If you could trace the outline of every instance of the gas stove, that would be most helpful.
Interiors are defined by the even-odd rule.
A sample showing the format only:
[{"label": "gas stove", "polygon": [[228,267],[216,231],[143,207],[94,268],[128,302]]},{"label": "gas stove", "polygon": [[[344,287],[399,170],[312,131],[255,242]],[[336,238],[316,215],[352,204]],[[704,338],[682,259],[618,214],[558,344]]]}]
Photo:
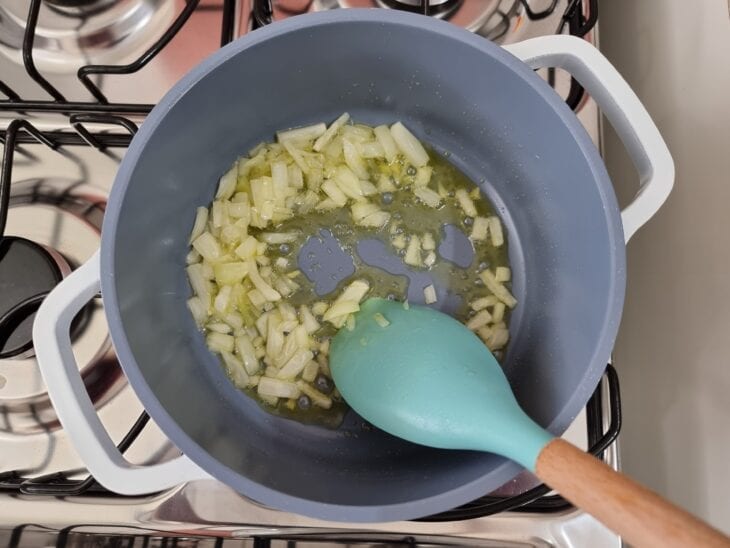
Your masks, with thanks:
[{"label": "gas stove", "polygon": [[[194,545],[253,542],[254,546],[341,545],[619,546],[621,540],[525,472],[501,488],[469,504],[420,521],[361,525],[323,522],[264,508],[214,481],[197,481],[148,497],[124,497],[108,492],[89,476],[56,418],[36,362],[30,332],[35,311],[46,294],[66,275],[88,259],[98,247],[106,200],[120,160],[137,128],[160,97],[195,63],[231,40],[277,20],[310,11],[364,7],[407,10],[450,21],[503,45],[539,35],[570,32],[596,42],[596,0],[241,0],[201,1],[191,0],[34,0],[3,2],[0,6],[0,140],[4,147],[0,181],[0,535],[12,546],[85,541],[87,534],[103,535],[121,542]],[[93,300],[72,324],[73,349],[88,392],[106,429],[133,464],[159,462],[179,454],[144,411],[121,372],[108,336],[101,299]],[[615,438],[621,425],[617,374],[609,364],[600,387],[564,437],[618,467]],[[567,74],[547,72],[543,75],[576,112],[596,144],[600,147],[600,117],[595,104]]]}]

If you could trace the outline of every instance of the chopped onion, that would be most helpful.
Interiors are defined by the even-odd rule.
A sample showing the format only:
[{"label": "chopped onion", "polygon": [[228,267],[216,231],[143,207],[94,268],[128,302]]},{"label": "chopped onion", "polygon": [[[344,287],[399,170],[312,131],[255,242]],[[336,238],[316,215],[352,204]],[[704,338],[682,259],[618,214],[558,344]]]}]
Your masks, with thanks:
[{"label": "chopped onion", "polygon": [[221,351],[221,355],[223,360],[226,365],[229,375],[233,378],[234,384],[242,388],[244,388],[250,385],[250,378],[239,360],[234,355],[227,351]]},{"label": "chopped onion", "polygon": [[381,144],[376,141],[371,142],[366,142],[359,145],[359,152],[363,158],[384,158],[385,156],[384,151]]},{"label": "chopped onion", "polygon": [[491,327],[485,326],[476,330],[476,333],[479,337],[485,344],[490,340],[492,335],[492,331]]},{"label": "chopped onion", "polygon": [[313,150],[317,152],[321,151],[332,139],[336,134],[340,128],[346,124],[350,117],[348,113],[344,113],[336,119],[322,135],[318,137],[313,146]]},{"label": "chopped onion", "polygon": [[307,126],[301,127],[283,131],[277,132],[277,138],[280,143],[289,142],[294,142],[298,144],[302,144],[316,139],[326,133],[327,128],[324,123],[320,123]]},{"label": "chopped onion", "polygon": [[316,205],[315,209],[319,211],[327,211],[335,209],[341,207],[331,199],[327,198],[327,199],[323,200]]},{"label": "chopped onion", "polygon": [[235,340],[236,351],[243,364],[248,374],[251,375],[258,372],[261,367],[259,360],[256,356],[256,350],[254,347],[250,337],[246,335],[239,335]]},{"label": "chopped onion", "polygon": [[504,238],[503,233],[501,222],[497,216],[490,216],[489,219],[490,234],[491,236],[491,242],[493,246],[498,247],[502,246],[504,242]]},{"label": "chopped onion", "polygon": [[277,328],[284,334],[291,333],[298,325],[298,321],[294,320],[283,319]]},{"label": "chopped onion", "polygon": [[417,188],[421,187],[425,187],[429,184],[433,171],[432,167],[428,166],[422,166],[417,169],[416,175],[414,181],[414,186]]},{"label": "chopped onion", "polygon": [[257,309],[262,310],[265,304],[268,302],[261,292],[257,289],[253,289],[248,292],[247,296],[250,301]]},{"label": "chopped onion", "polygon": [[364,142],[373,139],[373,129],[368,126],[360,124],[344,126],[342,130],[343,137],[345,137],[356,142]]},{"label": "chopped onion", "polygon": [[292,332],[295,338],[298,348],[309,349],[313,347],[313,343],[306,330],[303,325],[298,325]]},{"label": "chopped onion", "polygon": [[248,275],[248,265],[243,262],[230,262],[228,263],[220,263],[213,266],[214,274],[216,282],[220,285],[230,285],[241,282]]},{"label": "chopped onion", "polygon": [[262,338],[267,335],[268,324],[268,320],[272,313],[268,312],[263,314],[256,320],[255,324],[258,331]]},{"label": "chopped onion", "polygon": [[191,249],[189,253],[186,256],[186,264],[188,265],[195,264],[199,262],[200,262],[201,258],[200,254],[194,249]]},{"label": "chopped onion", "polygon": [[368,179],[368,172],[364,162],[356,146],[348,139],[343,139],[343,153],[346,164],[358,178],[364,179]]},{"label": "chopped onion", "polygon": [[375,185],[370,182],[366,180],[360,180],[359,185],[363,196],[370,196],[378,194],[378,190]]},{"label": "chopped onion", "polygon": [[489,226],[489,222],[488,218],[478,216],[473,219],[472,230],[471,235],[469,236],[472,241],[482,241],[487,239],[488,232]]},{"label": "chopped onion", "polygon": [[425,287],[423,291],[425,303],[430,304],[436,303],[438,299],[435,288],[432,284]]},{"label": "chopped onion", "polygon": [[517,303],[516,299],[502,283],[497,282],[493,274],[489,270],[485,270],[480,273],[480,277],[483,281],[486,287],[501,301],[510,308],[514,308]]},{"label": "chopped onion", "polygon": [[211,221],[213,222],[213,226],[217,228],[230,224],[228,217],[228,202],[223,202],[216,200],[211,207]]},{"label": "chopped onion", "polygon": [[235,254],[244,260],[254,258],[257,253],[257,248],[258,242],[254,236],[248,236],[235,250]]},{"label": "chopped onion", "polygon": [[369,284],[361,280],[355,280],[342,292],[327,311],[323,314],[323,320],[328,321],[336,327],[343,327],[348,315],[359,310],[359,304],[369,290]]},{"label": "chopped onion", "polygon": [[469,319],[466,325],[469,329],[473,331],[485,326],[491,322],[492,318],[491,314],[485,309],[477,313],[476,315]]},{"label": "chopped onion", "polygon": [[381,146],[386,159],[389,162],[393,162],[398,154],[398,148],[389,128],[385,125],[374,127],[374,133],[378,142]]},{"label": "chopped onion", "polygon": [[392,137],[400,151],[411,164],[417,168],[426,165],[429,159],[428,155],[418,139],[400,122],[397,122],[391,126],[390,130]]},{"label": "chopped onion", "polygon": [[297,381],[296,385],[301,391],[303,393],[309,397],[315,405],[323,408],[328,409],[332,406],[332,399],[325,395],[320,392],[304,381],[300,380],[301,381]]},{"label": "chopped onion", "polygon": [[209,232],[204,232],[194,240],[192,244],[195,249],[202,257],[208,261],[215,262],[221,257],[222,251],[217,239]]},{"label": "chopped onion", "polygon": [[306,330],[306,332],[310,334],[316,332],[320,327],[320,325],[310,310],[306,305],[301,305],[299,311],[299,313],[302,324]]},{"label": "chopped onion", "polygon": [[232,330],[228,324],[221,322],[211,322],[206,325],[206,329],[219,333],[230,334]]},{"label": "chopped onion", "polygon": [[356,303],[360,303],[371,287],[369,285],[365,280],[355,280],[346,287],[342,293],[337,299],[337,301],[355,301]]},{"label": "chopped onion", "polygon": [[304,180],[302,170],[295,164],[293,164],[288,167],[288,180],[291,187],[297,189],[302,189],[304,186]]},{"label": "chopped onion", "polygon": [[234,329],[238,330],[243,328],[244,322],[243,318],[240,314],[233,312],[226,314],[223,318],[223,320]]},{"label": "chopped onion", "polygon": [[273,378],[267,377],[262,377],[259,381],[257,388],[258,395],[285,398],[297,398],[301,392],[300,388],[294,383]]},{"label": "chopped onion", "polygon": [[491,336],[485,341],[486,345],[493,351],[499,350],[505,346],[509,339],[509,331],[504,328],[498,328],[492,330]]},{"label": "chopped onion", "polygon": [[294,379],[304,368],[314,356],[311,351],[303,349],[299,349],[294,354],[281,369],[277,375],[278,378],[283,379]]},{"label": "chopped onion", "polygon": [[495,303],[492,313],[492,321],[495,323],[499,323],[503,320],[505,311],[505,305],[503,302]]},{"label": "chopped onion", "polygon": [[201,270],[203,275],[206,280],[213,280],[214,278],[214,271],[213,267],[211,263],[203,262],[202,265],[202,270]]},{"label": "chopped onion", "polygon": [[319,365],[316,361],[312,360],[307,363],[302,372],[301,376],[304,381],[309,382],[313,382],[316,378],[319,371]]},{"label": "chopped onion", "polygon": [[333,179],[339,188],[346,196],[355,200],[363,200],[363,194],[357,174],[347,166],[339,166],[335,171]]},{"label": "chopped onion", "polygon": [[392,242],[393,246],[397,249],[405,249],[408,243],[406,240],[405,236],[402,234],[398,234],[393,237],[392,238]]},{"label": "chopped onion", "polygon": [[312,311],[315,315],[320,316],[321,316],[326,312],[329,307],[330,306],[326,303],[321,301],[318,301],[312,305]]},{"label": "chopped onion", "polygon": [[301,233],[295,232],[287,232],[271,233],[263,232],[258,235],[260,239],[268,244],[278,244],[295,242],[299,237]]},{"label": "chopped onion", "polygon": [[219,353],[222,351],[232,352],[234,348],[234,339],[231,335],[214,332],[209,332],[206,338],[206,344],[210,350]]},{"label": "chopped onion", "polygon": [[291,141],[287,140],[283,140],[282,144],[294,161],[304,174],[308,174],[309,170],[309,166],[307,164],[304,160],[302,155],[300,151],[295,148]]},{"label": "chopped onion", "polygon": [[292,321],[297,322],[297,314],[295,308],[291,304],[287,303],[279,303],[278,308],[279,312],[283,320],[288,321]]},{"label": "chopped onion", "polygon": [[203,265],[199,263],[188,266],[186,269],[189,281],[194,293],[201,301],[202,306],[205,307],[206,311],[211,301],[211,292],[210,285],[203,273]]},{"label": "chopped onion", "polygon": [[274,320],[274,316],[269,316],[268,328],[266,334],[266,354],[272,359],[279,355],[283,348],[285,340],[283,332],[279,329],[280,323]]},{"label": "chopped onion", "polygon": [[472,217],[477,217],[477,211],[475,206],[472,200],[465,189],[459,189],[455,192],[455,196],[461,208],[467,216]]},{"label": "chopped onion", "polygon": [[195,296],[187,300],[187,306],[191,313],[197,325],[200,327],[204,324],[208,316],[207,307],[199,296]]},{"label": "chopped onion", "polygon": [[391,215],[390,213],[383,211],[380,211],[372,213],[363,219],[358,223],[361,226],[375,228],[379,228],[387,224],[390,219]]},{"label": "chopped onion", "polygon": [[286,269],[289,265],[289,260],[284,257],[278,257],[275,261],[275,265],[278,269],[282,270]]},{"label": "chopped onion", "polygon": [[430,267],[434,265],[436,261],[436,253],[433,251],[429,251],[424,258],[423,262],[425,266]]},{"label": "chopped onion", "polygon": [[235,191],[237,182],[238,172],[237,164],[220,178],[218,187],[215,198],[218,199],[228,200],[232,196]]},{"label": "chopped onion", "polygon": [[343,192],[335,181],[329,179],[322,182],[321,188],[329,198],[335,205],[336,207],[340,207],[344,206],[347,202],[347,196]]},{"label": "chopped onion", "polygon": [[262,294],[267,301],[277,301],[281,299],[281,295],[263,280],[259,273],[255,262],[248,260],[248,275],[254,285]]},{"label": "chopped onion", "polygon": [[323,355],[327,356],[329,354],[330,340],[331,339],[324,339],[320,344],[319,351],[321,356],[322,355]]},{"label": "chopped onion", "polygon": [[475,311],[479,311],[497,304],[498,300],[494,295],[491,295],[474,300],[470,303],[470,307]]},{"label": "chopped onion", "polygon": [[276,161],[271,164],[271,174],[274,196],[278,199],[286,198],[289,194],[289,174],[286,162],[282,161]]},{"label": "chopped onion", "polygon": [[269,405],[273,407],[277,405],[279,398],[262,394],[258,394],[260,400]]},{"label": "chopped onion", "polygon": [[509,267],[498,266],[495,270],[495,280],[499,282],[503,282],[510,281],[511,277],[511,271]]},{"label": "chopped onion", "polygon": [[198,207],[196,210],[196,214],[192,231],[191,232],[189,240],[189,243],[191,243],[201,235],[205,230],[206,225],[208,220],[208,209],[204,207]]},{"label": "chopped onion", "polygon": [[381,193],[389,192],[393,192],[397,191],[397,188],[392,181],[391,177],[383,174],[379,177],[377,189]]},{"label": "chopped onion", "polygon": [[220,288],[218,295],[215,298],[214,303],[214,307],[217,311],[222,313],[227,311],[230,305],[232,288],[230,285],[225,285]]},{"label": "chopped onion", "polygon": [[405,263],[412,266],[422,266],[420,238],[414,234],[410,238],[404,259]]},{"label": "chopped onion", "polygon": [[282,297],[287,297],[295,291],[286,283],[286,278],[277,278],[273,283],[274,289],[279,292]]},{"label": "chopped onion", "polygon": [[424,203],[428,206],[434,208],[438,208],[441,204],[441,198],[438,193],[426,187],[419,187],[414,189],[414,194]]},{"label": "chopped onion", "polygon": [[349,314],[359,311],[360,308],[358,302],[352,300],[344,301],[335,302],[327,311],[323,316],[323,320],[331,322]]}]

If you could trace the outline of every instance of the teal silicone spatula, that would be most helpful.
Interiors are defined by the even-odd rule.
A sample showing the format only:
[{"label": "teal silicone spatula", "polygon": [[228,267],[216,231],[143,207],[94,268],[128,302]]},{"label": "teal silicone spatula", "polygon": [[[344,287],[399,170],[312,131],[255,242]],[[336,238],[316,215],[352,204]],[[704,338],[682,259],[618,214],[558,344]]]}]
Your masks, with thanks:
[{"label": "teal silicone spatula", "polygon": [[379,299],[369,299],[360,306],[353,331],[342,329],[333,339],[330,352],[330,366],[336,386],[349,405],[364,418],[388,433],[419,444],[441,448],[478,450],[496,453],[518,462],[577,506],[582,508],[636,546],[730,546],[730,538],[567,442],[556,438],[533,421],[520,408],[501,368],[487,347],[467,328],[449,316],[432,309]]}]

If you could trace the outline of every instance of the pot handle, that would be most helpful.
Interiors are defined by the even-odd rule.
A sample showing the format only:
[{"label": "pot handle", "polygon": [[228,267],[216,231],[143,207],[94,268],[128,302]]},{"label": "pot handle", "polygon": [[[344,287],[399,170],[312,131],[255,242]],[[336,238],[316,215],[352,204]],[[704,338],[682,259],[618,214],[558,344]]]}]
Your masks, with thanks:
[{"label": "pot handle", "polygon": [[657,212],[668,196],[673,186],[675,170],[671,155],[655,124],[637,96],[612,64],[594,47],[583,39],[565,35],[555,35],[536,38],[505,46],[506,50],[534,69],[552,67],[564,69],[586,88],[613,126],[629,154],[640,176],[640,188],[633,201],[621,212],[625,242]]},{"label": "pot handle", "polygon": [[114,492],[126,495],[139,495],[158,492],[195,479],[210,479],[209,475],[183,455],[159,464],[137,466],[128,462],[118,450],[98,417],[81,377],[73,354],[70,337],[70,325],[76,314],[100,291],[100,263],[98,250],[89,260],[60,283],[44,300],[36,315],[33,327],[33,340],[43,342],[35,346],[36,358],[45,381],[51,401],[64,428],[68,434],[75,449],[93,476],[100,484]]}]

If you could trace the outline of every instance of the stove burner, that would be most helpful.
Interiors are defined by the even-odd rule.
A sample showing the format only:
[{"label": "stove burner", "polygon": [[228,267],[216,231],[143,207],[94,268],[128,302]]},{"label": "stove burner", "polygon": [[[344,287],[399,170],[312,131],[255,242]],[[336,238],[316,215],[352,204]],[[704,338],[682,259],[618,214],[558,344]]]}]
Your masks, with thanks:
[{"label": "stove burner", "polygon": [[[102,220],[107,198],[93,186],[68,179],[28,179],[14,182],[10,187],[9,212],[4,240],[13,244],[0,243],[0,252],[8,246],[13,255],[0,253],[0,316],[7,315],[9,309],[19,305],[21,300],[52,289],[57,280],[69,274],[73,268],[86,261],[99,246]],[[32,434],[57,430],[60,426],[50,401],[32,350],[21,337],[20,328],[27,323],[25,334],[29,336],[35,304],[30,300],[23,314],[32,316],[10,331],[0,324],[0,351],[21,352],[8,359],[0,359],[0,433]],[[89,394],[97,409],[106,406],[125,385],[108,336],[108,329],[100,299],[93,299],[73,320],[70,334],[74,354]],[[13,273],[14,259],[36,252],[39,246],[45,254],[35,254],[30,266],[19,267],[26,277],[40,278],[46,283],[37,283],[11,301],[6,287],[21,285]],[[55,275],[60,270],[60,277],[50,278],[48,270]]]},{"label": "stove burner", "polygon": [[383,7],[422,14],[431,16],[447,18],[457,10],[463,2],[463,0],[377,0]]},{"label": "stove burner", "polygon": [[59,72],[76,72],[80,65],[93,64],[115,64],[129,61],[140,54],[159,38],[172,20],[178,2],[170,0],[43,0],[39,6],[26,0],[3,0],[0,4],[0,51],[19,64],[23,64],[22,48],[30,10],[38,8],[33,44],[33,58],[38,69],[42,71]]},{"label": "stove burner", "polygon": [[68,264],[59,264],[60,255],[51,253],[44,247],[25,238],[9,236],[0,240],[0,359],[15,357],[25,354],[32,348],[32,325],[36,310],[43,298],[63,277],[62,269],[69,270]]},{"label": "stove burner", "polygon": [[66,8],[73,8],[83,10],[89,10],[98,11],[107,7],[113,4],[114,0],[43,0],[44,3],[50,6],[61,9]]}]

